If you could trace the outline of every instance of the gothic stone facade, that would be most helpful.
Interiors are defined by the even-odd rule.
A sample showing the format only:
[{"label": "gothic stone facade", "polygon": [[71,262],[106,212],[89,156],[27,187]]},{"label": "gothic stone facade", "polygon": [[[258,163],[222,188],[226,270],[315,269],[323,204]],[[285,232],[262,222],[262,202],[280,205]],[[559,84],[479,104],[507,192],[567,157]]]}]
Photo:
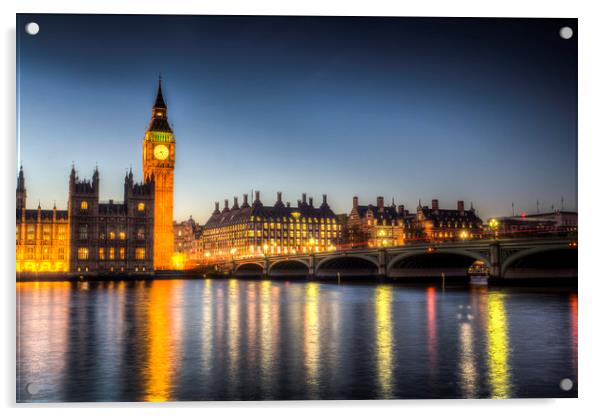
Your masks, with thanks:
[{"label": "gothic stone facade", "polygon": [[40,205],[35,209],[26,209],[26,193],[24,173],[21,166],[18,179],[16,195],[17,202],[16,207],[16,273],[24,273],[50,272],[63,273],[69,271],[69,227],[68,212],[64,210],[57,210],[55,205],[52,210],[42,209]]},{"label": "gothic stone facade", "polygon": [[70,263],[70,271],[83,276],[90,275],[144,275],[153,272],[153,229],[154,185],[152,181],[141,183],[134,183],[132,171],[126,175],[124,182],[124,199],[121,204],[113,201],[99,202],[99,172],[95,170],[91,181],[78,179],[74,168],[70,176],[68,211],[71,240],[70,245],[71,258]]}]

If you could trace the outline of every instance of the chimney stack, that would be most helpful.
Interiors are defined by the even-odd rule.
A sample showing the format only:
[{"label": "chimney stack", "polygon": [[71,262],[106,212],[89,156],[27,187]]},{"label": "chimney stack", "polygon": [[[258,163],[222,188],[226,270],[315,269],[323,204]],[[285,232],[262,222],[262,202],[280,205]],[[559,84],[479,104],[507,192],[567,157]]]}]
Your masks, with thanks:
[{"label": "chimney stack", "polygon": [[384,211],[384,197],[380,196],[378,196],[377,199],[377,207],[379,211],[380,212]]},{"label": "chimney stack", "polygon": [[233,198],[233,209],[239,209],[238,202],[238,197],[236,196],[234,197]]},{"label": "chimney stack", "polygon": [[219,207],[219,203],[217,200],[215,203],[215,207],[214,214],[218,213],[220,212]]},{"label": "chimney stack", "polygon": [[309,197],[309,206],[313,207],[313,197]]},{"label": "chimney stack", "polygon": [[255,191],[255,202],[260,202],[260,191]]},{"label": "chimney stack", "polygon": [[434,211],[438,211],[439,209],[439,203],[438,199],[433,199],[432,202],[432,210]]},{"label": "chimney stack", "polygon": [[323,205],[327,205],[327,194],[323,194],[322,197],[323,195]]},{"label": "chimney stack", "polygon": [[277,192],[277,202],[282,202],[282,192],[278,191],[280,192]]},{"label": "chimney stack", "polygon": [[357,196],[354,196],[353,199],[353,208],[357,208],[359,204],[359,200]]},{"label": "chimney stack", "polygon": [[307,197],[306,193],[302,193],[302,203],[304,204],[308,203],[307,202],[306,203]]},{"label": "chimney stack", "polygon": [[398,206],[398,213],[403,216],[404,214],[405,216],[405,207],[403,204]]},{"label": "chimney stack", "polygon": [[224,202],[224,210],[225,212],[229,211],[229,203],[228,199],[225,199]]},{"label": "chimney stack", "polygon": [[249,206],[248,201],[248,194],[243,194],[243,202],[242,207],[245,208]]},{"label": "chimney stack", "polygon": [[464,212],[464,201],[460,200],[457,203],[457,209],[463,216]]}]

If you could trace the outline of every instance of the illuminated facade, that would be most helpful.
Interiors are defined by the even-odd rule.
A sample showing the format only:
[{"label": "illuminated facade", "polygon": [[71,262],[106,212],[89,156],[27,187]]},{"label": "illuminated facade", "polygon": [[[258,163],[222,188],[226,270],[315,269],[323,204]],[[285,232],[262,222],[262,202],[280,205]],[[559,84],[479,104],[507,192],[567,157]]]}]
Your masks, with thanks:
[{"label": "illuminated facade", "polygon": [[198,235],[198,225],[191,216],[188,220],[180,222],[173,222],[174,240],[174,256],[179,256],[184,265],[184,268],[191,268],[198,265],[197,258],[197,249],[195,236]]},{"label": "illuminated facade", "polygon": [[132,171],[126,174],[124,182],[124,199],[122,203],[117,203],[112,200],[105,202],[99,202],[99,174],[97,169],[93,172],[92,180],[79,180],[73,167],[70,177],[69,189],[68,218],[70,233],[70,271],[79,275],[108,275],[115,274],[142,275],[151,273],[153,269],[153,227],[154,185],[152,181],[143,183],[134,183]]},{"label": "illuminated facade", "polygon": [[243,203],[239,206],[236,196],[232,208],[226,199],[224,208],[220,211],[217,201],[214,212],[205,225],[201,236],[203,256],[210,260],[271,255],[316,252],[334,250],[340,239],[341,227],[336,216],[327,203],[327,196],[323,194],[323,203],[318,207],[313,206],[313,198],[307,199],[305,194],[298,200],[297,207],[291,207],[290,203],[284,204],[282,200],[282,194],[278,191],[277,200],[274,206],[264,206],[260,199],[260,194],[257,190],[253,203],[249,204],[247,195],[243,195]]},{"label": "illuminated facade", "polygon": [[393,202],[390,206],[385,206],[383,197],[377,197],[377,205],[359,205],[357,197],[353,197],[353,207],[346,221],[345,246],[360,246],[375,247],[398,246],[413,241],[446,241],[482,238],[483,234],[483,224],[472,206],[469,210],[464,210],[464,201],[458,201],[457,210],[440,209],[438,200],[434,199],[430,208],[419,203],[415,215],[408,212],[403,205],[396,206]]},{"label": "illuminated facade", "polygon": [[381,247],[403,245],[406,225],[413,217],[405,209],[403,205],[397,206],[393,203],[389,206],[385,206],[383,196],[377,197],[377,205],[359,205],[359,201],[357,195],[353,199],[353,206],[346,223],[348,239],[347,244],[355,246]]},{"label": "illuminated facade", "polygon": [[174,240],[173,227],[173,200],[175,156],[175,138],[167,118],[167,107],[163,98],[160,79],[155,102],[153,106],[151,120],[143,141],[143,172],[145,180],[154,182],[154,207],[155,217],[153,234],[155,243],[154,252],[154,270],[168,270],[173,269]]},{"label": "illuminated facade", "polygon": [[99,202],[99,172],[96,168],[91,180],[79,180],[73,167],[70,174],[68,210],[41,210],[27,210],[25,182],[22,167],[18,175],[16,198],[17,205],[16,220],[16,272],[68,272],[75,275],[100,275],[123,274],[127,275],[150,274],[159,269],[175,269],[173,221],[173,171],[175,164],[175,140],[167,119],[167,111],[159,80],[159,85],[150,123],[143,142],[143,156],[144,180],[140,183],[134,183],[131,169],[125,176],[123,202]]},{"label": "illuminated facade", "polygon": [[440,209],[438,200],[433,198],[431,207],[423,206],[420,202],[417,208],[415,217],[408,228],[406,236],[413,239],[422,239],[435,242],[461,240],[475,239],[483,237],[483,221],[477,216],[473,206],[468,210],[464,210],[464,201],[457,201],[457,209]]},{"label": "illuminated facade", "polygon": [[69,227],[68,212],[64,210],[57,210],[55,205],[52,210],[44,210],[38,205],[38,209],[26,209],[26,192],[23,168],[19,172],[16,194],[16,272],[67,272],[69,268],[69,257],[70,253],[69,240]]}]

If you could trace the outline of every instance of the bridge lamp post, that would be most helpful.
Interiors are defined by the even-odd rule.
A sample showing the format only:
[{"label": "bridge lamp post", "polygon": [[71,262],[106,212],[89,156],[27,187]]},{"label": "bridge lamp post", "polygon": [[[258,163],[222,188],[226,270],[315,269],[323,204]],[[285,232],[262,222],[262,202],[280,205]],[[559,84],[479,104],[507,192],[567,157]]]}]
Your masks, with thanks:
[{"label": "bridge lamp post", "polygon": [[263,247],[263,251],[264,257],[267,257],[268,251],[269,246],[268,245],[267,243],[264,243]]},{"label": "bridge lamp post", "polygon": [[466,240],[468,237],[468,233],[466,231],[462,231],[460,234],[460,239],[462,240]]},{"label": "bridge lamp post", "polygon": [[310,253],[311,251],[312,253],[315,249],[315,240],[312,236],[312,238],[310,238],[308,244]]},{"label": "bridge lamp post", "polygon": [[494,231],[494,236],[497,240],[498,234],[499,223],[497,219],[493,218],[489,220],[488,224],[490,228],[490,229]]}]

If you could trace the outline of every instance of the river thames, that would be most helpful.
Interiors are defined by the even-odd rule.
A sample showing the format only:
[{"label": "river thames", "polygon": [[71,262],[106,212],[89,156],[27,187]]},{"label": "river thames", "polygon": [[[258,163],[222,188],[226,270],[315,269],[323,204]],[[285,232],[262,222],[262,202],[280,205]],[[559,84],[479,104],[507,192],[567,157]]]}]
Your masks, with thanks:
[{"label": "river thames", "polygon": [[[290,281],[208,280],[177,280],[89,282],[17,283],[17,402],[90,401],[132,401],[328,399],[577,397],[578,298],[576,289],[510,288],[426,285],[370,284],[340,284]],[[567,391],[559,386],[564,378],[574,382]]]}]

